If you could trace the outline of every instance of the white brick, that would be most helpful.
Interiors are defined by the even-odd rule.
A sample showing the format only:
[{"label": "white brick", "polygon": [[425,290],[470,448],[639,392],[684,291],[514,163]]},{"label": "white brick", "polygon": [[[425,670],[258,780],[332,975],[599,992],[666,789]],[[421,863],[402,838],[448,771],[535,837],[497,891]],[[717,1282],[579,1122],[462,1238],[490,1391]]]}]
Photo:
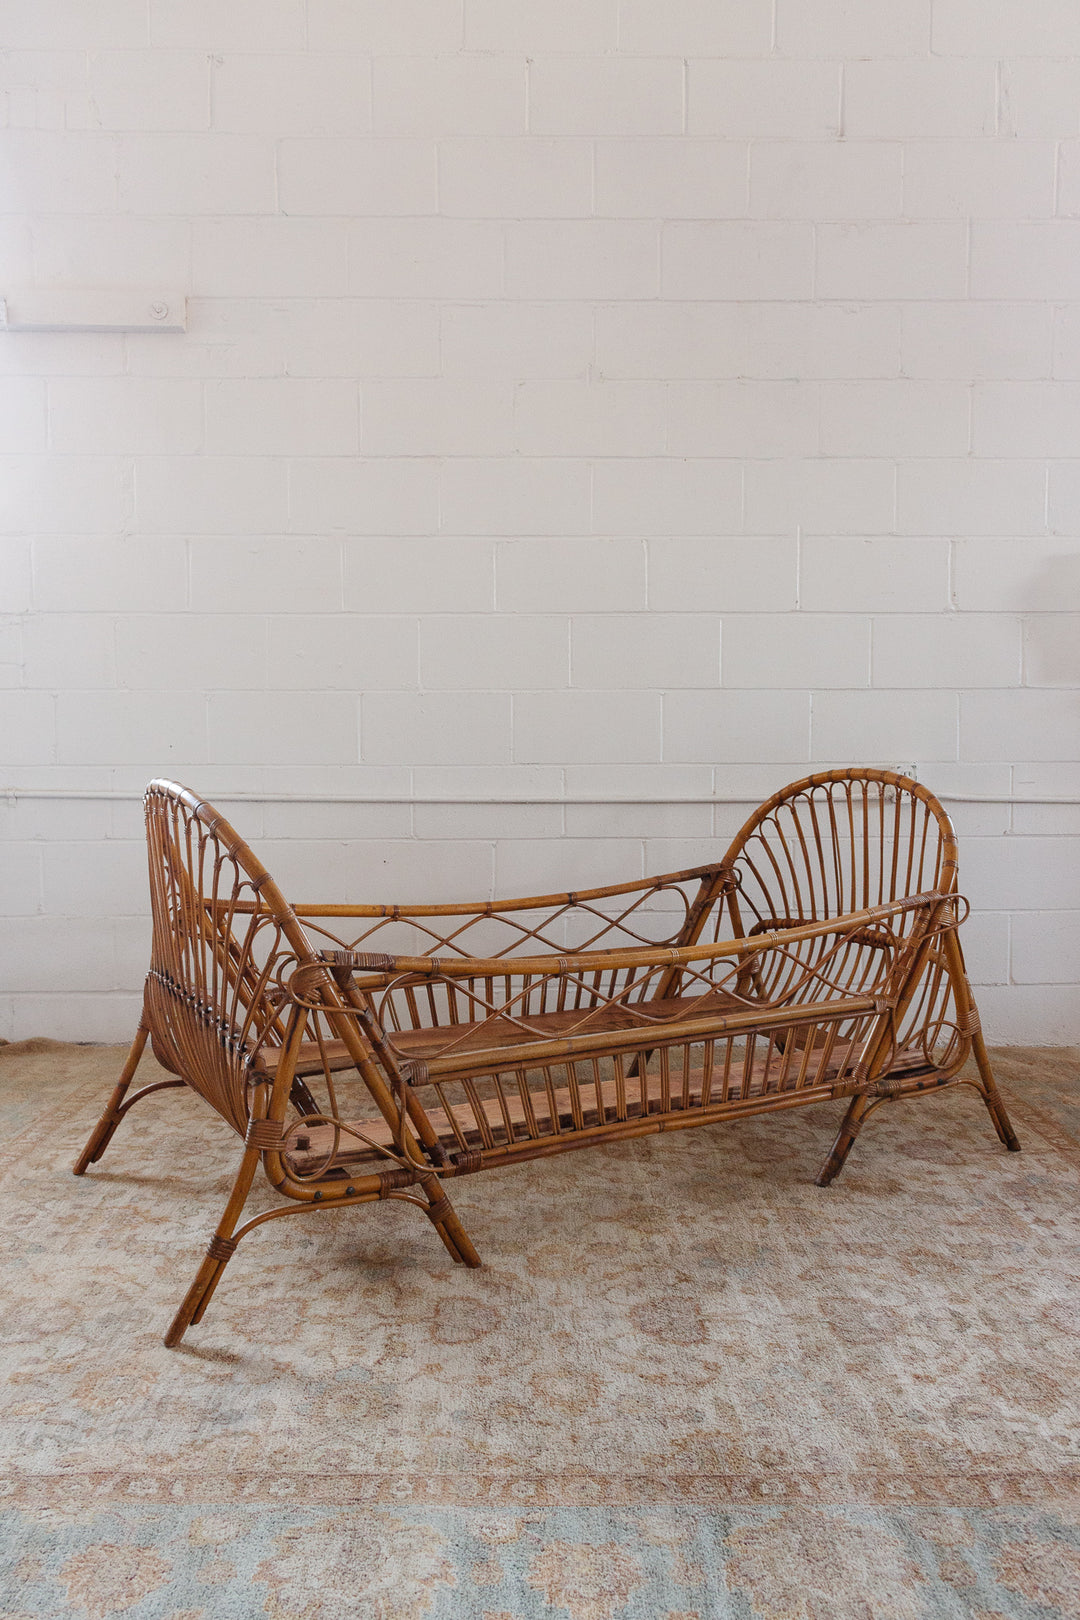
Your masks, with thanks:
[{"label": "white brick", "polygon": [[618,0],[592,0],[583,5],[577,0],[551,0],[541,8],[527,0],[466,0],[464,45],[468,51],[507,52],[519,55],[531,55],[542,51],[577,52],[614,49],[618,41]]},{"label": "white brick", "polygon": [[209,124],[209,67],[204,53],[171,51],[93,50],[85,60],[91,122],[110,130],[204,130]]},{"label": "white brick", "polygon": [[119,332],[99,335],[81,334],[77,351],[73,351],[69,333],[55,331],[10,333],[7,341],[0,346],[0,375],[40,379],[53,375],[120,375],[125,369],[125,337]]},{"label": "white brick", "polygon": [[688,83],[688,129],[691,134],[722,136],[728,139],[789,138],[794,139],[823,139],[839,134],[840,74],[836,63],[783,62],[778,60],[737,62],[707,59],[690,61]]},{"label": "white brick", "polygon": [[435,146],[431,141],[364,137],[326,137],[282,140],[278,147],[278,190],[280,211],[287,215],[344,215],[350,217],[432,214],[437,210],[437,192]]},{"label": "white brick", "polygon": [[820,385],[791,382],[702,383],[688,382],[669,385],[670,415],[667,449],[678,455],[783,457],[813,454],[818,449]]},{"label": "white brick", "polygon": [[509,694],[476,691],[469,693],[364,693],[361,702],[361,756],[364,762],[418,764],[462,763],[495,764],[510,762],[511,700]]},{"label": "white brick", "polygon": [[823,298],[880,299],[958,298],[965,295],[967,251],[965,226],[959,221],[923,221],[902,223],[824,224],[817,227],[816,295]]},{"label": "white brick", "polygon": [[512,690],[524,688],[563,688],[569,684],[569,629],[565,617],[518,614],[452,616],[442,615],[425,619],[420,626],[420,680],[425,688],[460,690]]},{"label": "white brick", "polygon": [[1022,58],[1002,62],[1000,66],[1000,127],[1002,135],[1059,138],[1080,134],[1080,62],[1075,59]]},{"label": "white brick", "polygon": [[5,176],[2,207],[4,213],[69,214],[110,212],[116,208],[116,142],[106,134],[10,129],[0,131],[0,168]]},{"label": "white brick", "polygon": [[503,612],[568,612],[639,610],[645,607],[645,549],[639,541],[599,539],[565,539],[545,540],[517,539],[496,546],[497,606]]},{"label": "white brick", "polygon": [[33,845],[24,845],[9,854],[0,866],[0,912],[6,918],[31,915],[42,911],[42,849]]},{"label": "white brick", "polygon": [[1002,909],[1017,912],[1080,909],[1080,839],[1030,837],[974,838],[965,841],[960,852],[963,891],[977,908]]},{"label": "white brick", "polygon": [[970,390],[960,382],[923,382],[902,380],[885,382],[822,383],[821,388],[821,450],[826,455],[885,456],[954,456],[967,454],[970,437]]},{"label": "white brick", "polygon": [[305,43],[305,10],[302,0],[231,0],[225,8],[214,0],[150,0],[151,43],[155,46],[178,46],[207,51],[246,50],[256,41],[262,50],[303,50]]},{"label": "white brick", "polygon": [[282,379],[232,379],[209,382],[206,392],[206,443],[210,454],[297,455],[348,455],[357,452],[359,407],[356,384],[346,379]]},{"label": "white brick", "polygon": [[913,377],[966,379],[1044,377],[1049,376],[1052,311],[1044,305],[1018,303],[964,304],[946,303],[906,304],[902,309],[901,367],[904,374]]},{"label": "white brick", "polygon": [[132,463],[118,458],[86,457],[11,456],[0,459],[0,532],[113,534],[130,519],[132,507]]},{"label": "white brick", "polygon": [[1016,686],[1020,676],[1020,620],[995,615],[938,614],[918,617],[891,615],[876,618],[873,629],[873,683],[874,687],[963,688]]},{"label": "white brick", "polygon": [[286,468],[275,459],[199,457],[141,457],[136,464],[135,515],[138,527],[146,533],[246,534],[281,528],[287,500]]},{"label": "white brick", "polygon": [[[642,875],[642,847],[640,839],[620,838],[587,839],[567,837],[547,840],[499,840],[495,854],[495,889],[499,896],[518,896],[539,891],[554,893],[634,880]],[[565,945],[574,947],[600,928],[591,917],[563,921]]]},{"label": "white brick", "polygon": [[295,888],[342,896],[344,901],[383,904],[431,903],[436,895],[441,902],[473,897],[487,898],[491,892],[492,853],[490,844],[443,839],[428,843],[413,839],[396,842],[380,839],[359,841],[354,838],[341,844],[311,845],[298,849],[295,839],[272,847],[274,855],[290,862],[285,871],[296,872]]},{"label": "white brick", "polygon": [[973,402],[973,444],[976,455],[1069,457],[1075,454],[1080,440],[1080,383],[1063,381],[1043,382],[1021,382],[976,383]]},{"label": "white brick", "polygon": [[898,466],[897,528],[900,533],[923,535],[934,533],[993,535],[1035,534],[1045,528],[1045,471],[1041,464],[1011,461],[933,459],[903,462]]},{"label": "white brick", "polygon": [[899,311],[886,305],[821,304],[798,302],[689,303],[670,302],[617,305],[597,310],[597,368],[605,377],[740,378],[888,377],[898,375]]},{"label": "white brick", "polygon": [[1049,914],[1020,912],[1013,918],[1011,936],[1011,977],[1019,983],[1040,984],[1055,983],[1075,985],[1080,978],[1080,909]]},{"label": "white brick", "polygon": [[347,226],[337,221],[274,218],[266,219],[196,219],[192,230],[193,292],[217,297],[336,296],[347,291]]},{"label": "white brick", "polygon": [[267,685],[275,689],[314,692],[359,692],[370,689],[416,687],[418,666],[417,629],[415,620],[390,616],[375,617],[343,614],[305,616],[292,614],[269,620],[269,671]]},{"label": "white brick", "polygon": [[850,692],[824,691],[813,695],[812,758],[832,761],[886,765],[895,758],[918,757],[922,761],[952,760],[957,757],[956,697],[953,693],[934,691],[886,691]]},{"label": "white brick", "polygon": [[645,614],[578,615],[572,622],[572,686],[589,689],[714,687],[720,681],[721,621],[719,615],[661,614],[652,612]]},{"label": "white brick", "polygon": [[635,456],[660,454],[665,448],[669,396],[664,384],[636,382],[596,383],[559,380],[522,381],[514,393],[514,449],[528,456],[598,455]]},{"label": "white brick", "polygon": [[[439,150],[439,210],[444,214],[463,217],[560,218],[588,215],[592,210],[592,151],[585,141],[533,138],[501,139],[488,137],[481,139],[442,140]],[[420,212],[401,208],[400,212]]]},{"label": "white brick", "polygon": [[0,439],[5,451],[16,453],[45,450],[46,442],[46,399],[44,382],[28,377],[9,377],[0,380]]},{"label": "white brick", "polygon": [[512,223],[506,227],[506,291],[515,298],[617,299],[654,297],[658,289],[658,240],[656,227],[644,221],[584,221]]},{"label": "white brick", "polygon": [[16,688],[23,684],[24,652],[23,648],[24,622],[21,616],[12,614],[0,617],[0,685],[10,688]]},{"label": "white brick", "polygon": [[1051,532],[1073,536],[1080,534],[1080,462],[1068,461],[1050,465],[1049,471],[1048,518]]},{"label": "white brick", "polygon": [[535,134],[598,136],[641,135],[677,135],[683,132],[683,65],[674,59],[599,56],[595,57],[550,57],[529,63],[529,129]]},{"label": "white brick", "polygon": [[662,288],[665,297],[692,299],[796,299],[810,297],[813,289],[813,232],[808,224],[726,221],[674,222],[664,226]]},{"label": "white brick", "polygon": [[57,691],[64,689],[109,687],[116,684],[115,630],[112,618],[104,615],[37,613],[27,620],[24,631],[24,662],[25,684],[29,687]]},{"label": "white brick", "polygon": [[269,138],[258,136],[215,133],[124,135],[118,142],[119,208],[139,214],[256,214],[276,211],[274,148]]},{"label": "white brick", "polygon": [[348,541],[345,548],[345,609],[362,613],[423,613],[489,611],[493,605],[493,567],[491,542],[477,540],[440,537],[386,541],[359,539]]},{"label": "white brick", "polygon": [[535,693],[526,691],[515,694],[513,710],[513,756],[516,761],[559,764],[570,763],[657,761],[661,759],[661,701],[659,693],[634,691],[600,692]]},{"label": "white brick", "polygon": [[118,215],[93,218],[70,215],[50,217],[38,216],[33,221],[34,266],[30,281],[91,287],[109,286],[186,285],[189,279],[191,226],[187,219],[140,220]]},{"label": "white brick", "polygon": [[1009,983],[1009,943],[1010,919],[1007,914],[980,911],[970,916],[965,923],[961,937],[968,976],[975,985]]},{"label": "white brick", "polygon": [[89,221],[82,219],[56,221],[52,219],[33,221],[30,217],[0,216],[0,250],[3,254],[6,268],[6,276],[24,283],[32,283],[35,278],[35,256],[34,235],[44,226],[46,230],[57,223],[69,229],[73,222],[76,230],[86,225]]},{"label": "white brick", "polygon": [[1034,223],[975,223],[972,227],[971,256],[971,293],[974,298],[1014,298],[1030,300],[1080,300],[1080,221],[1063,220]]},{"label": "white brick", "polygon": [[744,467],[745,501],[744,527],[748,533],[773,534],[791,531],[797,527],[810,534],[876,533],[891,532],[894,526],[895,474],[892,461],[820,458],[815,460],[749,461]]},{"label": "white brick", "polygon": [[942,612],[948,605],[948,542],[941,540],[866,539],[835,537],[810,537],[802,545],[800,604],[805,610],[823,612]]},{"label": "white brick", "polygon": [[1076,654],[1080,641],[1080,614],[1063,612],[1050,615],[1042,615],[1026,620],[1023,626],[1024,685],[1075,688],[1077,675]]},{"label": "white brick", "polygon": [[[333,377],[435,375],[439,369],[438,311],[409,302],[336,298],[258,300],[197,298],[188,300],[189,348],[193,338],[206,344],[210,356],[199,363],[204,370],[212,367],[217,374]],[[147,353],[163,354],[157,338],[146,337]],[[129,367],[136,362],[138,350],[128,338]],[[223,354],[223,362],[214,363],[215,352]]]},{"label": "white brick", "polygon": [[776,0],[776,45],[780,54],[802,57],[874,58],[925,54],[930,38],[930,0],[907,0],[899,5],[893,0],[819,0],[811,9],[800,0]]},{"label": "white brick", "polygon": [[[63,917],[34,917],[3,921],[0,925],[0,978],[8,989],[17,992],[56,992],[56,962],[63,960],[66,964],[65,978],[68,989],[75,992],[118,988],[119,982],[113,928],[100,917],[86,920]],[[81,1023],[72,1034],[75,1038],[86,1039],[85,1029]],[[39,1022],[31,1027],[34,1034],[39,1033],[41,1026]]]},{"label": "white brick", "polygon": [[[413,829],[417,839],[483,840],[494,850],[497,839],[505,839],[511,846],[538,838],[557,839],[562,831],[562,812],[557,806],[541,804],[523,804],[501,805],[479,804],[426,805],[417,803],[413,811]],[[480,934],[470,930],[471,948],[477,950],[484,948]],[[486,776],[505,774],[505,768],[489,767],[482,772]],[[542,880],[534,874],[530,881],[542,884]]]},{"label": "white brick", "polygon": [[869,684],[870,652],[870,621],[849,615],[775,614],[732,614],[724,621],[722,683],[725,689],[863,687]]},{"label": "white brick", "polygon": [[[1051,143],[1006,139],[973,141],[909,141],[904,148],[904,213],[917,218],[941,218],[950,216],[1015,219],[1042,218],[1054,212],[1055,149]],[[1071,176],[1068,160],[1064,158],[1062,174],[1063,199]],[[1077,212],[1076,208],[1062,205],[1059,212]]]},{"label": "white brick", "polygon": [[750,170],[750,213],[755,216],[782,219],[819,219],[893,217],[901,212],[903,152],[899,144],[801,141],[757,144],[752,148]]},{"label": "white brick", "polygon": [[954,605],[967,612],[1060,612],[1063,603],[1074,603],[1080,582],[1080,542],[1070,535],[1069,539],[996,539],[964,540],[956,543],[954,565]]},{"label": "white brick", "polygon": [[365,455],[439,456],[461,454],[496,455],[509,453],[514,447],[514,392],[509,382],[476,382],[440,379],[371,382],[363,385],[361,446]]},{"label": "white brick", "polygon": [[748,150],[745,143],[717,140],[653,138],[599,139],[595,145],[596,213],[616,217],[678,218],[683,217],[727,217],[746,213],[747,201]]},{"label": "white brick", "polygon": [[[1063,305],[1053,311],[1053,353],[1051,370],[1052,376],[1067,379],[1080,379],[1080,303]],[[1019,368],[1014,368],[1008,375],[1017,378],[1029,375],[1046,376],[1045,368],[1037,372],[1026,373]],[[1042,308],[1039,312],[1045,315],[1050,312]]]},{"label": "white brick", "polygon": [[334,764],[355,762],[357,755],[357,701],[353,694],[321,691],[275,692],[272,704],[267,702],[265,693],[211,692],[207,703],[208,759],[213,764]]},{"label": "white brick", "polygon": [[318,538],[230,538],[192,540],[190,544],[191,608],[204,613],[219,612],[234,604],[242,604],[245,612],[334,612],[342,607],[342,570],[341,541]]},{"label": "white brick", "polygon": [[379,56],[373,62],[373,123],[379,133],[444,136],[453,135],[498,135],[523,134],[526,126],[526,62],[494,56]]},{"label": "white brick", "polygon": [[185,545],[180,539],[161,540],[127,535],[117,538],[84,538],[56,537],[34,541],[33,584],[35,610],[49,612],[91,612],[166,611],[187,605],[187,563]]},{"label": "white brick", "polygon": [[112,918],[121,915],[140,915],[149,912],[149,894],[145,842],[113,840],[47,844],[43,850],[44,888],[44,910],[53,916]]},{"label": "white brick", "polygon": [[57,757],[62,764],[138,764],[163,775],[172,761],[197,762],[206,758],[206,701],[200,694],[177,692],[64,692],[57,699]]},{"label": "white brick", "polygon": [[30,541],[20,538],[5,541],[0,547],[0,599],[9,613],[21,613],[29,611],[33,597]]},{"label": "white brick", "polygon": [[[709,839],[712,827],[712,808],[708,803],[697,805],[665,805],[613,804],[568,805],[565,812],[567,836],[605,840],[602,848],[611,849],[617,836],[645,839],[645,867],[651,873],[678,868],[679,855],[672,860],[668,855],[669,841],[677,839]],[[668,919],[671,932],[678,928],[672,913],[664,913],[658,909],[654,912],[656,933],[663,933]],[[669,783],[675,774],[693,776],[695,767],[660,767],[664,780]],[[702,776],[712,776],[708,768],[696,767]],[[639,779],[648,767],[637,767]],[[711,782],[702,791],[707,796],[711,790]]]},{"label": "white brick", "polygon": [[742,472],[737,464],[725,460],[649,459],[627,458],[596,462],[593,471],[593,528],[597,533],[654,536],[736,533],[742,528]]},{"label": "white brick", "polygon": [[120,378],[112,379],[54,379],[49,386],[49,430],[51,447],[57,451],[79,453],[141,452],[152,454],[180,454],[198,450],[202,439],[202,389],[196,381]]},{"label": "white brick", "polygon": [[865,61],[848,63],[844,74],[845,135],[854,139],[886,140],[913,137],[952,137],[992,135],[996,127],[996,75],[994,62],[926,58],[916,61]]},{"label": "white brick", "polygon": [[0,730],[4,738],[4,757],[8,767],[49,763],[56,759],[56,700],[49,692],[25,691],[0,691]]},{"label": "white brick", "polygon": [[975,0],[934,0],[932,49],[943,54],[996,56],[1006,54],[1064,56],[1080,54],[1080,17],[1068,0],[1048,0],[1034,7],[1026,0],[999,0],[989,9]]},{"label": "white brick", "polygon": [[199,690],[265,688],[267,668],[266,635],[264,619],[239,611],[222,614],[127,614],[118,620],[115,630],[117,683],[122,689],[171,690],[178,684],[178,672],[183,671],[187,682]]},{"label": "white brick", "polygon": [[257,132],[280,137],[288,135],[351,135],[367,132],[372,122],[371,65],[368,59],[357,55],[298,52],[270,55],[248,55],[235,51],[213,60],[213,128],[240,133]]},{"label": "white brick", "polygon": [[445,462],[440,475],[441,528],[449,534],[520,535],[575,535],[590,527],[590,471],[584,461],[501,459],[476,460],[456,459]]},{"label": "white brick", "polygon": [[1075,693],[1050,690],[1027,689],[1014,691],[978,692],[961,694],[961,758],[975,760],[997,759],[1003,756],[1034,761],[1070,761],[1076,758],[1076,706]]},{"label": "white brick", "polygon": [[366,456],[362,459],[346,458],[293,460],[289,466],[288,528],[300,533],[342,532],[355,535],[426,534],[436,527],[438,518],[437,467],[425,459],[376,460]]},{"label": "white brick", "polygon": [[669,761],[736,762],[754,763],[779,759],[789,764],[809,759],[810,700],[807,692],[685,692],[668,693],[664,700],[664,760]]},{"label": "white brick", "polygon": [[649,0],[621,0],[619,24],[619,49],[625,52],[690,57],[768,56],[772,47],[772,0],[677,0],[661,9]]},{"label": "white brick", "polygon": [[91,49],[107,45],[119,48],[136,48],[147,44],[147,7],[144,0],[102,0],[90,10],[69,0],[10,0],[4,11],[5,46],[57,51],[64,49]]},{"label": "white brick", "polygon": [[444,307],[441,313],[442,372],[446,377],[512,379],[550,377],[584,377],[591,362],[593,350],[593,313],[587,305],[504,302]]},{"label": "white brick", "polygon": [[649,610],[684,612],[714,611],[726,613],[780,611],[796,607],[796,547],[793,539],[769,537],[753,538],[707,538],[652,539],[649,543]]},{"label": "white brick", "polygon": [[503,286],[503,241],[501,228],[493,222],[434,219],[371,220],[354,224],[349,235],[349,290],[362,296],[456,299],[480,299],[499,296]]}]

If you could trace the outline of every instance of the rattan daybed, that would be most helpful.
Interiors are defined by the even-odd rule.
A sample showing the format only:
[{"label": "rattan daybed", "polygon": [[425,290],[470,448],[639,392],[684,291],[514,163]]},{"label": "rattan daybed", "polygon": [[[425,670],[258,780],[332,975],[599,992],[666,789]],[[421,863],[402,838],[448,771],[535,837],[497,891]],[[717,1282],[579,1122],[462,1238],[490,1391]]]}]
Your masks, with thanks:
[{"label": "rattan daybed", "polygon": [[[154,936],[142,1020],[115,1092],[74,1169],[80,1175],[101,1156],[125,1112],[162,1086],[188,1085],[212,1105],[243,1141],[236,1182],[198,1273],[164,1339],[172,1347],[202,1314],[238,1241],[260,1224],[287,1214],[392,1199],[414,1204],[431,1220],[455,1262],[481,1263],[444,1190],[451,1178],[585,1146],[844,1097],[850,1104],[817,1181],[824,1186],[839,1172],[862,1122],[880,1104],[966,1081],[980,1092],[1004,1146],[1019,1148],[994,1081],[960,951],[955,837],[944,810],[921,784],[886,771],[843,770],[810,777],[775,794],[747,822],[719,863],[589,891],[469,905],[290,905],[244,842],[214,809],[177,784],[155,780],[145,794]],[[286,1202],[240,1224],[258,1163]],[[174,1076],[126,1096],[148,1037],[158,1061]],[[973,1051],[977,1073],[959,1072]]]}]

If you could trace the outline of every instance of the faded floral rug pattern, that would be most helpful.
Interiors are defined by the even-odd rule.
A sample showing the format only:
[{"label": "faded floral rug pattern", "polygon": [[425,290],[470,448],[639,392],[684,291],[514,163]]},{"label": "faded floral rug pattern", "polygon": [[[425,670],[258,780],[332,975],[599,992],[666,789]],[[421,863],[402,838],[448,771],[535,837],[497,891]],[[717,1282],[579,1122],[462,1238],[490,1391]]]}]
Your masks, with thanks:
[{"label": "faded floral rug pattern", "polygon": [[275,1222],[244,1240],[202,1324],[172,1353],[160,1337],[193,1273],[236,1169],[237,1139],[193,1097],[169,1091],[141,1103],[84,1180],[68,1170],[120,1066],[119,1051],[35,1042],[0,1048],[3,1232],[0,1620],[123,1615],[133,1620],[754,1620],[1075,1620],[1080,1608],[1080,1060],[1075,1052],[1009,1049],[997,1068],[1025,1152],[1005,1155],[975,1092],[965,1090],[877,1111],[833,1188],[812,1184],[837,1120],[834,1106],[628,1143],[464,1180],[450,1190],[486,1265],[476,1273],[453,1267],[427,1222],[400,1204]]}]

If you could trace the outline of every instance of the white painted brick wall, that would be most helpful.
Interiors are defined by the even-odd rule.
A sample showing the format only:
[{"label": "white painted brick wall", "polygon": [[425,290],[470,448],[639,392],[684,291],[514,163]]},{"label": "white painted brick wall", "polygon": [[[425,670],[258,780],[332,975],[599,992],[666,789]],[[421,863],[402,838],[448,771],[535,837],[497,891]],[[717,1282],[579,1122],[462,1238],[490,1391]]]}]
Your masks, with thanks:
[{"label": "white painted brick wall", "polygon": [[[172,771],[203,792],[385,794],[396,804],[225,804],[287,887],[316,898],[421,899],[583,885],[715,855],[745,813],[735,806],[410,805],[410,796],[762,795],[813,765],[910,762],[946,792],[1080,798],[1080,9],[1070,0],[452,0],[8,0],[0,52],[0,295],[10,286],[185,286],[187,334],[10,333],[0,337],[0,787],[136,792],[150,774]],[[0,798],[0,1033],[122,1039],[134,1017],[148,928],[137,804]],[[971,966],[992,1037],[1036,1042],[1080,1040],[1080,806],[958,804]]]}]

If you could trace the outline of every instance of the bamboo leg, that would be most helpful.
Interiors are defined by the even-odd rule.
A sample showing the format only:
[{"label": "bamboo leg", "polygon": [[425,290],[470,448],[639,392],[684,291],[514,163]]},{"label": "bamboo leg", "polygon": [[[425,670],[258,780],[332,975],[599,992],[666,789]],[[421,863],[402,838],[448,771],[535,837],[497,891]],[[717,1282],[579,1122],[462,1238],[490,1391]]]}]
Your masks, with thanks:
[{"label": "bamboo leg", "polygon": [[958,1010],[965,1016],[972,1033],[972,1047],[981,1079],[978,1089],[983,1098],[1000,1140],[1007,1149],[1014,1152],[1021,1150],[1006,1109],[997,1088],[984,1038],[978,1013],[971,990],[957,932],[954,928],[946,934],[944,942],[945,953],[953,980]]},{"label": "bamboo leg", "polygon": [[455,1263],[462,1263],[470,1268],[480,1267],[482,1262],[457,1215],[437,1176],[431,1175],[424,1178],[423,1191],[428,1200],[427,1214]]},{"label": "bamboo leg", "polygon": [[109,1101],[99,1121],[73,1167],[73,1174],[82,1176],[90,1164],[100,1159],[120,1121],[120,1106],[133,1079],[145,1047],[149,1030],[140,1022],[123,1069]]},{"label": "bamboo leg", "polygon": [[189,1325],[200,1321],[227,1263],[237,1246],[232,1236],[249,1192],[261,1156],[258,1148],[246,1148],[236,1182],[217,1228],[207,1247],[206,1256],[164,1338],[165,1347],[172,1348],[179,1344]]},{"label": "bamboo leg", "polygon": [[1010,1152],[1021,1152],[1021,1145],[1014,1131],[1007,1111],[996,1085],[984,1039],[980,1029],[973,1035],[973,1049],[982,1082],[979,1088],[1000,1140]]},{"label": "bamboo leg", "polygon": [[864,1094],[859,1094],[852,1099],[831,1150],[816,1179],[816,1185],[826,1186],[839,1174],[843,1167],[851,1147],[861,1128],[871,1100]]}]

